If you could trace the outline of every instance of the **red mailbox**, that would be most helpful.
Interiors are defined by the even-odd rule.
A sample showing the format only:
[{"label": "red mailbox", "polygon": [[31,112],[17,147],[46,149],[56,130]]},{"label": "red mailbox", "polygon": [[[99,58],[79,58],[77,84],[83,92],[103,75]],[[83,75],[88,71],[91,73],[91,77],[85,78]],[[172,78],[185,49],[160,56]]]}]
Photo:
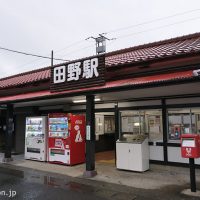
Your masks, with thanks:
[{"label": "red mailbox", "polygon": [[181,151],[182,157],[187,158],[199,158],[200,156],[200,135],[196,134],[182,134],[181,137]]}]

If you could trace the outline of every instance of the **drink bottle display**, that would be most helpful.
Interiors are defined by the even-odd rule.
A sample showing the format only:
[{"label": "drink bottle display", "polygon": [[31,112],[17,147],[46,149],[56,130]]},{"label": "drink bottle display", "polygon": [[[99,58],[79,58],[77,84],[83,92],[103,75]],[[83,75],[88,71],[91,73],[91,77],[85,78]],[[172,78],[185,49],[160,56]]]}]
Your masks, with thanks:
[{"label": "drink bottle display", "polygon": [[47,135],[46,125],[47,123],[47,118],[42,116],[43,117],[27,117],[26,120],[26,125],[25,144],[25,159],[29,159],[42,161],[46,161],[47,157],[46,151]]},{"label": "drink bottle display", "polygon": [[68,165],[73,165],[85,162],[85,116],[83,115],[77,115],[62,113],[55,113],[53,114],[49,114],[48,121],[49,130],[48,139],[48,159],[50,163],[56,163]]}]

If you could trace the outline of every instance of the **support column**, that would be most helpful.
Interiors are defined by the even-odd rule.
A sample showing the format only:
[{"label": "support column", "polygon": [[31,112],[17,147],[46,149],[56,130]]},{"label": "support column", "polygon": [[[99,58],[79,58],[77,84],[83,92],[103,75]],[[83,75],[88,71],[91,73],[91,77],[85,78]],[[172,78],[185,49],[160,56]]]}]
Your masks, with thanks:
[{"label": "support column", "polygon": [[84,176],[88,177],[92,177],[98,174],[97,173],[95,170],[95,109],[94,96],[92,95],[87,95],[86,98],[86,171],[84,172]]},{"label": "support column", "polygon": [[167,117],[166,104],[165,99],[162,99],[162,121],[163,125],[162,123],[163,129],[163,145],[164,159],[164,163],[167,164],[168,162],[168,155],[167,148],[168,134],[167,129],[168,131],[167,126]]},{"label": "support column", "polygon": [[13,117],[13,105],[9,104],[7,105],[6,118],[6,127],[5,144],[5,155],[4,162],[8,162],[12,160],[11,156],[12,146],[12,137],[14,125],[13,122],[14,124]]},{"label": "support column", "polygon": [[116,142],[119,138],[119,114],[118,103],[116,103],[115,106],[115,165],[116,163]]},{"label": "support column", "polygon": [[190,173],[190,178],[191,192],[196,192],[196,182],[195,167],[195,163],[194,158],[189,158]]}]

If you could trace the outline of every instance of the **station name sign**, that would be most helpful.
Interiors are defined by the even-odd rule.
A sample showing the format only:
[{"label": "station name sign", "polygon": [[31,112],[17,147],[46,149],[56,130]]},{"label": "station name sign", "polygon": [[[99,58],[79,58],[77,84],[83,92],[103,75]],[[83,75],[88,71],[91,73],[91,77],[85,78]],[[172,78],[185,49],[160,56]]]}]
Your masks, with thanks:
[{"label": "station name sign", "polygon": [[100,85],[104,85],[105,83],[105,57],[103,54],[102,56],[92,57],[88,58],[84,60],[78,60],[74,62],[67,63],[63,65],[59,65],[52,67],[51,72],[51,87],[50,85],[51,92],[76,89],[95,86]]}]

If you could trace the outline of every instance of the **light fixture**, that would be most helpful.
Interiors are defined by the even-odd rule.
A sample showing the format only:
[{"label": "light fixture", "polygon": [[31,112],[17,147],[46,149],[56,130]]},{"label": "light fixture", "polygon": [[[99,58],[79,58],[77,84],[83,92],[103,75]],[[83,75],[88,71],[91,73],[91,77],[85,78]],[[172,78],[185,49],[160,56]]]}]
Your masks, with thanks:
[{"label": "light fixture", "polygon": [[99,98],[95,98],[94,101],[101,101],[101,99]]},{"label": "light fixture", "polygon": [[140,126],[140,123],[139,122],[135,122],[134,125],[135,126]]},{"label": "light fixture", "polygon": [[80,100],[73,100],[73,103],[85,103],[87,101],[84,99]]},{"label": "light fixture", "polygon": [[[81,99],[79,100],[73,100],[73,103],[86,103],[86,99]],[[94,101],[96,102],[97,101],[101,101],[101,99],[99,98],[95,98]]]}]

